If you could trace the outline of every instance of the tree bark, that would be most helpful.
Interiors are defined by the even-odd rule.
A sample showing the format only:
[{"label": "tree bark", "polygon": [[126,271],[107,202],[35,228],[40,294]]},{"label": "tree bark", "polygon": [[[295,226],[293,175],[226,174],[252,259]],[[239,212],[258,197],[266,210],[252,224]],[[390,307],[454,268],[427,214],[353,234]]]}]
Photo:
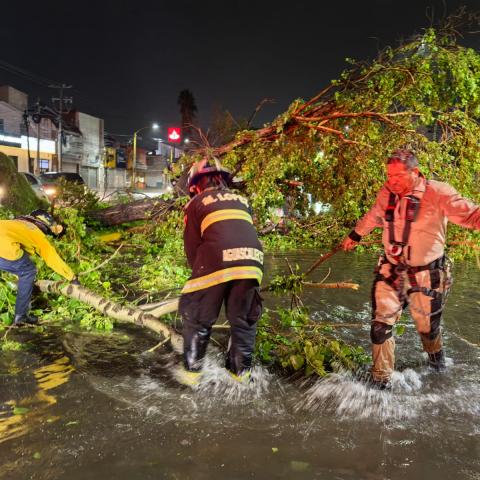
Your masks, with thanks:
[{"label": "tree bark", "polygon": [[153,199],[150,198],[133,201],[125,204],[120,204],[104,209],[94,211],[89,214],[90,217],[101,222],[104,226],[112,226],[134,221],[156,218],[164,214],[173,208],[173,202],[163,200],[156,198]]},{"label": "tree bark", "polygon": [[176,311],[178,308],[178,298],[171,299],[166,301],[149,311],[145,311],[131,306],[123,306],[117,303],[111,301],[93,292],[82,286],[67,284],[63,281],[55,282],[47,280],[40,280],[36,283],[42,292],[62,294],[71,298],[76,299],[91,306],[104,315],[123,322],[134,323],[147,328],[161,335],[165,338],[169,340],[174,350],[180,353],[183,351],[183,338],[169,326],[159,320],[157,317]]}]

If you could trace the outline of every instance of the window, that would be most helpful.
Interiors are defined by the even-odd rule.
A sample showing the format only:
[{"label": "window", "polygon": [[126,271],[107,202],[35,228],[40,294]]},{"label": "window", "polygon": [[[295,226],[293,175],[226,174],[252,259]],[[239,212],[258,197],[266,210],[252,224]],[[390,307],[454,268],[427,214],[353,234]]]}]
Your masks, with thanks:
[{"label": "window", "polygon": [[49,160],[47,159],[40,159],[39,162],[39,167],[40,173],[43,173],[48,171],[49,167]]},{"label": "window", "polygon": [[0,119],[0,132],[2,132],[3,134],[4,130],[4,119]]}]

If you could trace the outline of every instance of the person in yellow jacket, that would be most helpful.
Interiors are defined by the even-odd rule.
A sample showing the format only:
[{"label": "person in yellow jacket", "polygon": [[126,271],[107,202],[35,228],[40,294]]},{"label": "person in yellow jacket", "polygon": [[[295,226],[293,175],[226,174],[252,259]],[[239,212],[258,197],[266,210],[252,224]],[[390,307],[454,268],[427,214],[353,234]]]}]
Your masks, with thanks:
[{"label": "person in yellow jacket", "polygon": [[13,220],[0,220],[0,270],[6,271],[18,276],[18,288],[15,309],[14,325],[19,326],[38,323],[38,318],[33,315],[29,314],[30,302],[37,271],[29,255],[38,254],[50,268],[70,282],[78,285],[78,281],[70,267],[65,263],[48,240],[47,235],[59,237],[65,228],[44,210],[35,210],[29,215],[21,216]]}]

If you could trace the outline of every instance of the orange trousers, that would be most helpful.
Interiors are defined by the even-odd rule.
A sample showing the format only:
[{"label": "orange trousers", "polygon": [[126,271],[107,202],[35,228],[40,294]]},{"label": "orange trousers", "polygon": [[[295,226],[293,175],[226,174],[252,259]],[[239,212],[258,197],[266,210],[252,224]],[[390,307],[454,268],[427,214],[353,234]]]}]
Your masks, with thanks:
[{"label": "orange trousers", "polygon": [[[395,342],[392,332],[393,326],[399,319],[404,308],[408,304],[411,315],[414,321],[422,342],[424,351],[428,353],[438,353],[442,348],[442,339],[440,325],[443,307],[443,295],[438,295],[443,293],[451,285],[451,278],[449,269],[424,270],[413,274],[418,287],[427,289],[432,295],[428,295],[423,292],[409,292],[413,285],[406,271],[399,274],[393,282],[389,282],[394,267],[388,263],[384,263],[380,267],[377,277],[372,288],[372,358],[373,362],[372,375],[375,381],[387,381],[393,372],[395,359]],[[377,332],[382,334],[374,333],[375,327]],[[437,296],[432,292],[438,292]]]}]

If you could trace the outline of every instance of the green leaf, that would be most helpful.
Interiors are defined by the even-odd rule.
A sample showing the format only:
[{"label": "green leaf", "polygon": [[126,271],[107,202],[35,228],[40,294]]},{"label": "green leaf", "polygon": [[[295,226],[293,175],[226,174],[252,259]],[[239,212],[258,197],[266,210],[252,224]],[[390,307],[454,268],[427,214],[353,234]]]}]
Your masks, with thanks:
[{"label": "green leaf", "polygon": [[405,325],[401,324],[397,324],[396,326],[395,324],[395,334],[398,336],[400,336],[404,334],[405,332]]},{"label": "green leaf", "polygon": [[291,461],[290,464],[290,466],[293,471],[300,472],[306,471],[310,466],[310,463],[302,461]]},{"label": "green leaf", "polygon": [[79,421],[70,421],[66,423],[65,426],[70,426],[79,424]]},{"label": "green leaf", "polygon": [[290,358],[290,363],[294,370],[298,370],[302,368],[305,362],[304,356],[296,354],[298,355],[291,355]]},{"label": "green leaf", "polygon": [[23,407],[15,407],[13,410],[13,414],[16,415],[23,415],[29,412],[30,410],[29,408]]}]

